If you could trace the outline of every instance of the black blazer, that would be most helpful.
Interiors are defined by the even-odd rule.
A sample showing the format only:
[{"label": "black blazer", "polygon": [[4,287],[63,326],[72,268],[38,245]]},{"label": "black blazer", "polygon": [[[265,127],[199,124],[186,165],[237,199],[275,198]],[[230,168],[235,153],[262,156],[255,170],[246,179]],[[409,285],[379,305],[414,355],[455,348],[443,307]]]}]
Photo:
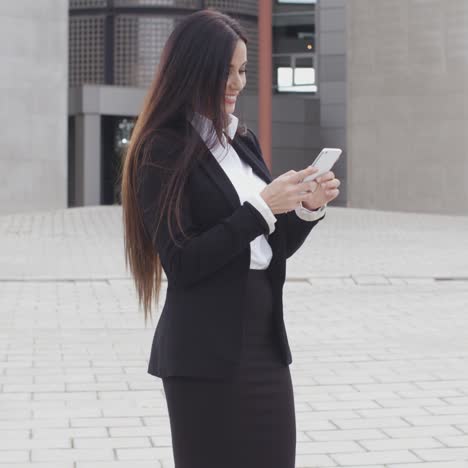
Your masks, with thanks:
[{"label": "black blazer", "polygon": [[[184,192],[182,222],[187,232],[196,235],[179,247],[170,239],[166,219],[161,224],[159,233],[155,241],[163,268],[168,280],[165,302],[156,326],[147,373],[159,377],[177,375],[221,378],[230,376],[240,358],[243,304],[247,275],[250,264],[250,242],[261,234],[266,234],[273,253],[267,272],[273,288],[274,320],[284,365],[290,364],[292,359],[283,318],[282,292],[285,280],[286,260],[298,250],[313,227],[321,220],[307,221],[300,219],[294,211],[276,215],[275,231],[269,236],[268,225],[262,215],[248,201],[241,205],[236,190],[197,132],[193,130],[198,136],[204,156],[203,161],[192,169]],[[138,197],[146,230],[153,237],[153,222],[163,181],[160,171],[150,166],[143,166],[138,174],[140,185]],[[240,157],[251,166],[254,172],[267,183],[272,182],[272,177],[263,159],[259,143],[254,133],[249,129],[246,136],[237,133],[231,143]],[[159,160],[171,151],[175,144],[153,143],[151,157]]]}]

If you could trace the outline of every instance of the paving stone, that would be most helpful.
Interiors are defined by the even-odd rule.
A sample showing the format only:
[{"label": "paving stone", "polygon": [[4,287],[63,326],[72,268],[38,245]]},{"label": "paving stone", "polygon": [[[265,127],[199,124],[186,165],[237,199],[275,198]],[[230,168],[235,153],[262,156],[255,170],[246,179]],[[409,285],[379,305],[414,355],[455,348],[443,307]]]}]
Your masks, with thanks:
[{"label": "paving stone", "polygon": [[389,468],[468,468],[468,461],[457,461],[453,462],[447,461],[442,462],[434,462],[436,463],[429,462],[413,464],[400,464],[396,465],[392,464],[386,466]]},{"label": "paving stone", "polygon": [[371,452],[383,450],[387,451],[392,450],[423,448],[437,448],[444,447],[442,443],[435,439],[429,437],[423,438],[418,438],[396,439],[374,440],[360,440],[359,442],[367,451]]},{"label": "paving stone", "polygon": [[72,461],[79,461],[90,460],[97,461],[114,460],[114,454],[112,449],[103,448],[95,449],[80,449],[70,448],[68,449],[35,449],[31,450],[31,460],[34,462],[38,461],[41,462],[48,461],[52,462],[65,461],[65,462]]},{"label": "paving stone", "polygon": [[[160,461],[156,460],[149,461],[135,460],[124,460],[126,461],[98,462],[80,462],[76,463],[76,468],[169,468],[168,466],[162,465]],[[34,466],[30,467],[34,468]]]},{"label": "paving stone", "polygon": [[380,451],[345,454],[333,454],[332,457],[341,466],[363,466],[375,464],[408,463],[421,460],[408,450],[391,450],[389,451]]},{"label": "paving stone", "polygon": [[[44,462],[45,463],[38,462],[14,463],[12,466],[11,462],[5,463],[0,462],[0,468],[75,468],[74,462],[66,462],[62,461],[58,463]],[[95,468],[101,468],[100,466]]]}]

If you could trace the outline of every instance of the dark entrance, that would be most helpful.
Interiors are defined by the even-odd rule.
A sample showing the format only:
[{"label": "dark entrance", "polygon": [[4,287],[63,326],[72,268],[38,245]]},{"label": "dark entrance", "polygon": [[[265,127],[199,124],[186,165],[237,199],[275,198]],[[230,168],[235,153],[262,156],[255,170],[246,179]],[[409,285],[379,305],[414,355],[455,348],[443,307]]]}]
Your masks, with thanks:
[{"label": "dark entrance", "polygon": [[121,204],[120,190],[122,165],[136,118],[132,116],[102,116],[101,121],[101,198],[102,204],[106,205]]}]

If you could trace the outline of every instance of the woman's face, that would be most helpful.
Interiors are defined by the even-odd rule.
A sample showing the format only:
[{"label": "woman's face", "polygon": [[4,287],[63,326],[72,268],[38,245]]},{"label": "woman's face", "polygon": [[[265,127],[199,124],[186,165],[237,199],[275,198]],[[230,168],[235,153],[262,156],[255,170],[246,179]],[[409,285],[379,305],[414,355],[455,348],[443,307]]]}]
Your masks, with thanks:
[{"label": "woman's face", "polygon": [[234,113],[237,96],[246,85],[246,73],[247,53],[247,49],[244,41],[239,40],[234,51],[231,61],[228,80],[226,85],[225,102],[225,112],[229,114]]}]

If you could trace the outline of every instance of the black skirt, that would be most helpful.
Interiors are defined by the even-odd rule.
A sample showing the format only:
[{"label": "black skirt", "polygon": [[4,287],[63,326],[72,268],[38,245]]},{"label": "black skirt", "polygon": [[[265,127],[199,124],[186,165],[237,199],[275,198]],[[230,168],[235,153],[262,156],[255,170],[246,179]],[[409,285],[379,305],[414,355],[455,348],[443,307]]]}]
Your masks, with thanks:
[{"label": "black skirt", "polygon": [[247,292],[241,363],[235,375],[228,380],[212,380],[194,377],[171,376],[162,378],[170,421],[175,468],[295,468],[296,432],[294,397],[289,366],[281,362],[278,345],[273,328],[271,285],[265,270],[251,270],[248,275]]}]

